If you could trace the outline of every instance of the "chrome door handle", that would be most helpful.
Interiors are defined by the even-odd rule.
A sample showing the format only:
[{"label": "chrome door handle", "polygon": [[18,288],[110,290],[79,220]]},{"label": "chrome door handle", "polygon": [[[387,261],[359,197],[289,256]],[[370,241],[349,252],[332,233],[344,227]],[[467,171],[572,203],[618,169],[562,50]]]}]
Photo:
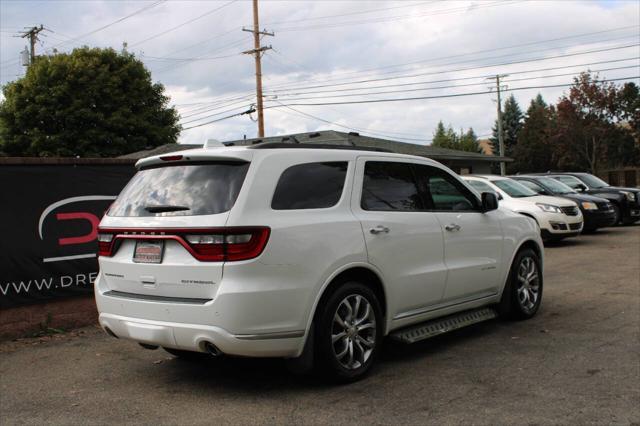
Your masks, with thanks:
[{"label": "chrome door handle", "polygon": [[383,233],[389,233],[390,229],[388,227],[379,225],[381,226],[379,226],[370,229],[370,233],[375,235]]},{"label": "chrome door handle", "polygon": [[446,225],[445,228],[448,231],[459,231],[461,228],[461,226],[457,224],[451,223],[453,224]]}]

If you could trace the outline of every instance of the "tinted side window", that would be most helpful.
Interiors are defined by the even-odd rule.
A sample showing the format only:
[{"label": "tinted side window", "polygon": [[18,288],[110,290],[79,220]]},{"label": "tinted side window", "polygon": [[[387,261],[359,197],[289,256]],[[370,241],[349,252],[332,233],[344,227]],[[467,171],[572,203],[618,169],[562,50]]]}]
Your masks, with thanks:
[{"label": "tinted side window", "polygon": [[382,162],[368,161],[365,165],[363,188],[361,202],[361,206],[364,210],[379,211],[418,211],[424,209],[410,164],[394,162]]},{"label": "tinted side window", "polygon": [[427,204],[429,204],[431,209],[438,211],[471,211],[475,210],[478,202],[475,196],[459,182],[447,173],[435,167],[420,165],[416,165],[415,168],[420,187]]},{"label": "tinted side window", "polygon": [[301,164],[290,167],[283,172],[276,187],[272,201],[271,207],[276,210],[307,209],[314,209],[331,207],[338,203],[342,195],[348,164],[347,162],[324,162],[320,163],[309,163]]}]

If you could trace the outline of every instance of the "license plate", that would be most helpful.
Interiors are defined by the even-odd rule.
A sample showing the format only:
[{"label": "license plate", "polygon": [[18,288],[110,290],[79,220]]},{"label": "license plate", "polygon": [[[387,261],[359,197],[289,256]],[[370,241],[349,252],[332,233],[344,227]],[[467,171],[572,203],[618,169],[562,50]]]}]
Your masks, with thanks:
[{"label": "license plate", "polygon": [[162,261],[164,245],[164,241],[136,241],[136,243],[133,258],[133,262],[138,263],[161,263]]}]

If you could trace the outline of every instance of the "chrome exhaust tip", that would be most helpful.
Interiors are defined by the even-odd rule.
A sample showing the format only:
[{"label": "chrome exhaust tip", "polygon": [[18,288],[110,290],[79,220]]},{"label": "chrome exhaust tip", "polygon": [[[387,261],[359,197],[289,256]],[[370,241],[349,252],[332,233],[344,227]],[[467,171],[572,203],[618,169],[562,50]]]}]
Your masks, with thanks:
[{"label": "chrome exhaust tip", "polygon": [[223,355],[223,353],[213,344],[209,342],[205,342],[204,344],[204,348],[206,352],[214,357],[218,357]]}]

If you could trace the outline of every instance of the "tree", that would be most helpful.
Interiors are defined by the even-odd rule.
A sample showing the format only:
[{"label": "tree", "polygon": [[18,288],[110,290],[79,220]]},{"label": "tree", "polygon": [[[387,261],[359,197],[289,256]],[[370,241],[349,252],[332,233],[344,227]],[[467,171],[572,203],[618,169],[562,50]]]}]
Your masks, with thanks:
[{"label": "tree", "polygon": [[554,106],[548,107],[539,93],[531,102],[523,122],[522,127],[517,136],[517,143],[513,155],[515,162],[509,165],[510,173],[517,172],[544,172],[555,168],[555,164],[553,156],[553,148],[551,144],[551,138],[554,132],[555,126],[555,110]]},{"label": "tree", "polygon": [[457,148],[459,141],[458,136],[450,125],[445,130],[444,124],[440,120],[435,131],[432,142],[432,146],[441,148],[454,149],[459,149]]},{"label": "tree", "polygon": [[[576,77],[568,95],[562,96],[557,106],[557,127],[555,137],[558,165],[562,168],[584,170],[597,174],[603,165],[632,164],[640,158],[640,147],[634,141],[631,125],[632,121],[638,110],[634,110],[637,100],[633,86],[620,89],[613,83],[602,80],[588,73],[583,73]],[[625,124],[624,119],[630,119]]]},{"label": "tree", "polygon": [[[505,155],[511,157],[514,155],[518,134],[522,127],[524,115],[513,94],[511,94],[506,100],[504,104],[504,110],[502,114],[503,124],[503,138],[505,150]],[[496,118],[492,131],[494,133],[490,139],[492,146],[493,153],[498,156],[499,152],[498,135],[498,123]]]},{"label": "tree", "polygon": [[474,152],[478,153],[482,151],[481,150],[479,145],[477,136],[474,131],[473,128],[469,128],[466,133],[461,133],[459,140],[458,149],[464,151]]},{"label": "tree", "polygon": [[167,107],[168,99],[161,84],[153,84],[148,69],[130,53],[119,53],[113,50],[83,47],[75,50],[71,53],[40,57],[29,67],[25,76],[3,87],[5,99],[0,105],[0,151],[13,156],[61,156],[112,157],[176,141],[180,130],[176,109]]}]

